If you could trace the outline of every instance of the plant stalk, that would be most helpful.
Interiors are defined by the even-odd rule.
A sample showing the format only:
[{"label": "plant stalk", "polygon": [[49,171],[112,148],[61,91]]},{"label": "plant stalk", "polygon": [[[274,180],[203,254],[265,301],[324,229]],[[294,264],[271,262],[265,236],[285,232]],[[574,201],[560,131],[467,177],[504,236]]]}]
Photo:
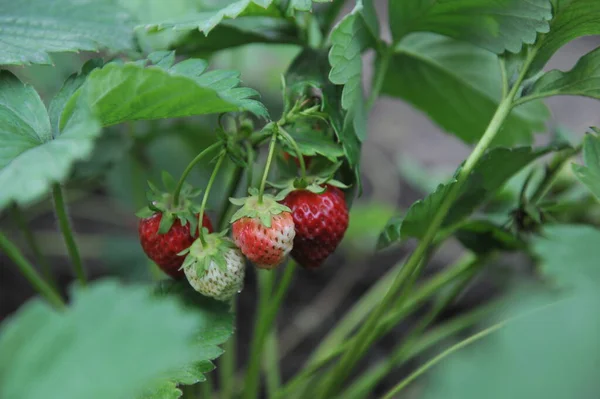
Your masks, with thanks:
[{"label": "plant stalk", "polygon": [[424,236],[408,260],[405,266],[397,275],[390,289],[362,326],[357,334],[356,345],[352,350],[346,351],[340,360],[328,375],[324,377],[323,387],[317,397],[323,399],[328,399],[334,396],[337,389],[339,389],[358,360],[372,344],[376,332],[375,328],[378,321],[391,306],[398,294],[408,289],[410,278],[420,265],[422,259],[436,235],[451,207],[458,196],[467,178],[493,141],[511,110],[513,102],[535,53],[531,52],[526,63],[517,80],[507,96],[500,103],[486,130],[459,172],[454,183],[438,208]]},{"label": "plant stalk", "polygon": [[174,192],[173,200],[175,207],[179,203],[179,199],[181,190],[189,174],[196,164],[197,164],[209,153],[213,151],[213,150],[222,146],[222,143],[219,141],[206,148],[197,155],[188,165],[182,174],[178,182]]},{"label": "plant stalk", "polygon": [[385,76],[389,67],[393,53],[393,45],[387,46],[382,43],[383,48],[381,51],[382,53],[378,67],[376,69],[376,73],[373,79],[373,85],[368,99],[366,103],[366,109],[368,110],[372,109],[373,106],[379,95],[384,83]]},{"label": "plant stalk", "polygon": [[41,277],[33,266],[27,260],[16,246],[0,231],[0,249],[13,261],[20,271],[33,287],[38,292],[53,306],[58,309],[65,309],[65,304],[59,293]]},{"label": "plant stalk", "polygon": [[269,147],[269,151],[259,190],[258,203],[262,203],[264,191],[269,172],[274,152],[277,139],[278,132],[278,128],[276,127],[272,135]]},{"label": "plant stalk", "polygon": [[212,186],[224,159],[226,155],[226,151],[224,149],[219,156],[216,164],[212,172],[206,187],[201,205],[199,216],[198,226],[199,230],[199,237],[203,245],[207,245],[205,239],[202,226],[203,226],[203,219],[206,205]]},{"label": "plant stalk", "polygon": [[285,130],[279,125],[279,130],[281,134],[288,143],[293,147],[297,157],[300,166],[301,172],[301,177],[304,178],[306,177],[306,167],[304,157],[297,144],[293,137]]},{"label": "plant stalk", "polygon": [[263,349],[267,335],[271,330],[278,311],[292,280],[296,267],[295,261],[291,260],[288,264],[274,294],[270,298],[262,313],[256,321],[255,330],[252,342],[248,368],[245,379],[243,399],[253,399],[258,397],[259,389],[260,372]]},{"label": "plant stalk", "polygon": [[79,282],[82,286],[86,286],[87,282],[85,272],[79,250],[74,237],[65,202],[62,187],[58,184],[53,184],[53,195],[55,211],[64,240],[66,246],[72,262],[75,274]]}]

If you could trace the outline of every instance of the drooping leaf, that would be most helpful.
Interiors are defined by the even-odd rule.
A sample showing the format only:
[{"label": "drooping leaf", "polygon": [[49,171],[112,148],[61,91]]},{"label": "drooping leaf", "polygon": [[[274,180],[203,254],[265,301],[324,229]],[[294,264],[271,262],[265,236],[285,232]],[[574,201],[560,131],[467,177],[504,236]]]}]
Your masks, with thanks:
[{"label": "drooping leaf", "polygon": [[[333,137],[330,137],[324,129],[315,129],[312,123],[304,122],[300,122],[294,124],[288,131],[290,135],[295,141],[301,153],[308,156],[314,156],[318,154],[323,156],[334,162],[339,158],[344,156],[343,149],[339,144],[335,143]],[[286,151],[295,156],[295,149],[285,141]]]},{"label": "drooping leaf", "polygon": [[576,176],[599,200],[600,198],[600,137],[593,134],[589,134],[584,139],[584,144],[583,151],[585,166],[576,164],[571,165]]},{"label": "drooping leaf", "polygon": [[53,0],[51,5],[41,0],[23,0],[19,1],[4,1],[0,3],[0,64],[51,64],[48,53],[57,52],[97,51],[101,49],[107,49],[115,52],[131,49],[133,45],[133,26],[127,13],[117,4],[116,0],[78,1],[74,0]]},{"label": "drooping leaf", "polygon": [[365,110],[363,101],[362,74],[362,50],[375,45],[379,35],[379,26],[371,0],[359,0],[353,10],[342,19],[333,29],[331,33],[331,48],[328,56],[331,67],[329,78],[334,84],[344,85],[341,101],[343,109],[348,111],[346,118],[353,117],[352,122],[354,131],[360,141],[364,141],[367,133]]},{"label": "drooping leaf", "polygon": [[455,234],[456,238],[460,241],[463,246],[476,253],[480,253],[484,254],[493,251],[513,251],[521,249],[525,247],[525,243],[511,232],[492,222],[487,220],[473,220],[462,224]]},{"label": "drooping leaf", "polygon": [[600,328],[600,315],[597,310],[600,300],[597,290],[576,291],[569,298],[558,298],[542,293],[522,293],[513,297],[509,308],[494,318],[499,321],[508,320],[505,324],[480,340],[475,340],[443,360],[430,372],[422,390],[422,399],[526,399],[537,398],[552,399],[575,398],[594,398],[598,391],[596,366],[600,361],[600,353],[597,340],[597,332]]},{"label": "drooping leaf", "polygon": [[221,70],[206,71],[207,62],[197,59],[188,59],[173,65],[167,63],[147,67],[138,62],[134,63],[111,63],[92,72],[79,92],[68,101],[66,109],[74,109],[79,101],[92,108],[104,126],[108,126],[128,121],[168,118],[246,110],[263,117],[268,117],[266,109],[262,104],[253,98],[259,94],[251,88],[238,87],[240,82],[238,72]]},{"label": "drooping leaf", "polygon": [[554,53],[565,44],[579,37],[600,34],[600,24],[597,17],[600,13],[600,2],[593,0],[553,0],[553,18],[550,23],[550,32],[542,36],[536,46],[537,50],[536,55],[530,67],[530,76],[541,70]]},{"label": "drooping leaf", "polygon": [[570,70],[566,72],[555,70],[546,73],[539,78],[525,95],[537,98],[558,95],[574,95],[583,96],[600,99],[600,48],[597,48],[579,59],[576,65]]},{"label": "drooping leaf", "polygon": [[52,122],[40,97],[32,87],[25,85],[8,71],[0,71],[0,119],[2,127],[0,129],[0,186],[0,211],[13,202],[22,205],[27,205],[41,198],[49,191],[52,184],[64,182],[69,175],[75,161],[87,159],[92,152],[94,141],[101,131],[99,124],[86,107],[81,107],[63,122],[64,127],[59,131],[57,125],[57,117],[64,92],[70,90],[80,78],[74,76],[68,80],[51,105]]},{"label": "drooping leaf", "polygon": [[[564,149],[564,145],[558,145],[536,149],[529,147],[506,148],[498,147],[488,151],[475,167],[461,188],[456,200],[444,220],[442,226],[450,226],[460,222],[486,201],[512,177],[524,167],[538,158],[552,151]],[[380,237],[378,247],[383,248],[410,237],[420,239],[425,235],[444,199],[450,192],[454,190],[457,183],[455,178],[449,182],[438,186],[437,190],[430,194],[422,200],[415,202],[409,209],[403,219],[391,220]]]},{"label": "drooping leaf", "polygon": [[204,310],[186,311],[173,299],[153,297],[145,285],[124,286],[113,280],[105,280],[74,292],[71,306],[64,312],[55,311],[39,300],[32,300],[3,325],[0,336],[0,398],[29,398],[96,399],[137,397],[147,386],[180,370],[184,365],[199,361],[200,354],[195,350],[199,331],[208,337],[211,317],[199,317]]},{"label": "drooping leaf", "polygon": [[600,239],[600,231],[594,227],[582,225],[557,225],[545,227],[540,235],[533,242],[533,251],[540,260],[541,270],[543,274],[554,282],[562,286],[581,286],[590,285],[596,288],[600,285],[600,267],[598,267],[598,258],[600,254],[598,243]]},{"label": "drooping leaf", "polygon": [[[382,93],[401,98],[409,102],[424,112],[446,131],[455,135],[466,143],[475,143],[480,138],[496,110],[501,99],[501,76],[498,59],[494,54],[473,45],[430,33],[416,33],[407,37],[397,45],[382,87]],[[549,113],[542,102],[530,102],[514,109],[505,122],[495,141],[496,145],[532,144],[532,133],[544,130]]]},{"label": "drooping leaf", "polygon": [[389,19],[393,38],[396,43],[412,32],[430,32],[437,33],[460,40],[467,41],[493,52],[500,54],[506,50],[513,52],[519,52],[523,43],[533,44],[538,33],[547,33],[549,28],[548,22],[552,17],[551,5],[550,0],[441,0],[433,1],[411,0],[390,0]]}]

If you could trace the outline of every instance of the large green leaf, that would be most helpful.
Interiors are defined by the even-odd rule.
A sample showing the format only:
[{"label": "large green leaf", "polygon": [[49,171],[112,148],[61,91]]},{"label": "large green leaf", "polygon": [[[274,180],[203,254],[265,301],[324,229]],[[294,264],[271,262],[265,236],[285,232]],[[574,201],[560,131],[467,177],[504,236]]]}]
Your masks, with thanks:
[{"label": "large green leaf", "polygon": [[389,0],[389,19],[394,41],[398,42],[408,34],[414,32],[434,32],[457,39],[470,42],[496,53],[501,53],[507,50],[513,52],[519,52],[523,43],[534,44],[538,32],[548,32],[549,27],[548,22],[552,17],[550,0],[441,0],[433,1],[411,0]]},{"label": "large green leaf", "polygon": [[[510,308],[504,311],[504,315],[496,318],[509,321],[479,342],[475,341],[442,360],[430,374],[422,391],[422,399],[534,399],[596,398],[598,394],[597,366],[600,362],[600,350],[597,337],[600,329],[599,296],[597,291],[585,290],[575,292],[572,297],[558,301],[548,295],[524,293],[513,298]],[[574,258],[564,259],[572,266]]]},{"label": "large green leaf", "polygon": [[66,93],[81,84],[82,77],[72,76],[50,105],[50,118],[41,99],[33,88],[22,83],[8,71],[1,71],[0,76],[0,139],[2,143],[0,153],[0,211],[13,202],[22,205],[27,205],[43,197],[49,190],[53,183],[59,183],[66,180],[75,161],[88,158],[91,154],[95,139],[100,133],[100,125],[85,107],[81,107],[63,122],[63,129],[58,130],[58,118]]},{"label": "large green leaf", "polygon": [[460,241],[462,245],[473,252],[485,254],[494,251],[513,251],[525,248],[526,244],[518,237],[508,230],[488,220],[472,220],[460,225],[455,234],[456,238]]},{"label": "large green leaf", "polygon": [[365,48],[374,46],[378,40],[379,32],[379,26],[371,0],[359,0],[353,10],[342,19],[333,29],[331,33],[331,48],[329,54],[329,61],[331,68],[329,79],[335,84],[344,86],[341,100],[342,108],[348,112],[346,117],[352,117],[352,121],[345,121],[344,124],[352,124],[355,133],[360,141],[364,141],[367,134],[366,112],[364,108],[362,81],[362,52]]},{"label": "large green leaf", "polygon": [[600,248],[598,244],[600,240],[600,231],[594,227],[581,225],[556,225],[543,228],[542,234],[533,241],[533,251],[540,260],[542,273],[560,285],[573,286],[591,285],[597,288],[600,284],[600,269],[598,262],[600,255]]},{"label": "large green leaf", "polygon": [[112,280],[105,280],[74,292],[71,306],[64,312],[55,311],[40,300],[34,300],[26,305],[3,325],[0,337],[0,397],[30,399],[45,398],[80,399],[133,398],[155,381],[181,374],[181,369],[186,365],[210,359],[218,350],[197,350],[199,341],[206,346],[206,342],[221,342],[211,324],[215,318],[201,309],[186,312],[174,299],[153,297],[145,286],[124,286]]},{"label": "large green leaf", "polygon": [[43,0],[22,0],[0,2],[0,64],[50,64],[49,52],[97,51],[105,48],[115,52],[133,48],[133,27],[126,12],[116,4],[116,0],[79,1],[75,0],[52,0],[51,4]]},{"label": "large green leaf", "polygon": [[534,98],[547,97],[557,95],[574,95],[583,96],[600,99],[600,48],[597,48],[579,59],[577,63],[570,71],[564,72],[557,70],[553,70],[542,75],[525,95]]},{"label": "large green leaf", "polygon": [[[564,146],[552,146],[535,149],[530,147],[506,148],[499,147],[488,151],[475,167],[460,190],[458,197],[445,218],[442,226],[449,226],[460,222],[486,201],[512,177],[524,167],[538,158],[552,151],[564,149]],[[424,236],[443,200],[458,182],[453,178],[450,182],[441,185],[424,199],[416,202],[411,206],[403,218],[393,217],[384,230],[378,242],[378,248],[384,248],[394,243],[411,237],[420,239]]]},{"label": "large green leaf", "polygon": [[[425,33],[415,33],[405,38],[397,46],[382,88],[382,93],[404,99],[423,111],[445,130],[468,143],[478,142],[499,104],[501,97],[501,73],[497,56],[479,47],[435,34]],[[540,102],[530,102],[514,109],[505,122],[495,142],[499,145],[532,144],[532,133],[544,130],[549,113],[544,104]]]},{"label": "large green leaf", "polygon": [[579,37],[600,34],[600,22],[597,16],[600,15],[600,3],[596,0],[553,0],[554,16],[550,24],[550,31],[547,35],[542,36],[536,45],[537,49],[536,55],[530,69],[532,75],[543,68],[546,63],[557,50],[565,44]]},{"label": "large green leaf", "polygon": [[238,72],[221,70],[206,71],[208,63],[199,59],[187,59],[173,66],[173,53],[161,52],[152,54],[148,57],[156,65],[146,66],[140,62],[130,63],[111,63],[92,72],[79,92],[68,101],[67,109],[75,109],[78,101],[92,108],[104,127],[128,121],[180,117],[196,115],[247,110],[266,118],[268,114],[266,109],[259,101],[252,99],[259,94],[254,89],[238,87],[240,81]]},{"label": "large green leaf", "polygon": [[600,200],[600,137],[591,133],[584,138],[584,145],[583,149],[585,166],[576,164],[573,164],[573,170],[578,179],[587,186],[590,191]]}]

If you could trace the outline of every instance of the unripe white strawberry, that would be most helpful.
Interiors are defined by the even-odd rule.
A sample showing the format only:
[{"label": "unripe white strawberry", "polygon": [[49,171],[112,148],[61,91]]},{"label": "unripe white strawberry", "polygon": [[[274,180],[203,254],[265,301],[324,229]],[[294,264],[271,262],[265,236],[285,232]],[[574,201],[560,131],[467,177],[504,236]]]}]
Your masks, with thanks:
[{"label": "unripe white strawberry", "polygon": [[245,259],[239,249],[228,239],[219,234],[204,234],[206,245],[198,238],[189,249],[189,252],[182,266],[189,283],[195,290],[203,295],[212,297],[218,300],[226,301],[242,290],[245,272]]}]

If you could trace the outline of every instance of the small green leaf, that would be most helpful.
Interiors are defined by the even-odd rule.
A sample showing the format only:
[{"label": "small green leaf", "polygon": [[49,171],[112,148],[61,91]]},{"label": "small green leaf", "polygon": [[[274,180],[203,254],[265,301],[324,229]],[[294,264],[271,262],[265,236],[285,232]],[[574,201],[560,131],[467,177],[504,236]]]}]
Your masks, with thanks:
[{"label": "small green leaf", "polygon": [[[492,117],[501,99],[501,74],[497,56],[473,45],[430,33],[417,33],[409,35],[397,45],[382,87],[382,93],[406,100],[425,113],[446,131],[455,135],[466,143],[474,143],[478,141]],[[515,108],[508,117],[495,141],[496,145],[531,144],[533,132],[545,131],[545,122],[550,113],[542,102],[531,102]]]},{"label": "small green leaf", "polygon": [[[114,280],[103,280],[73,293],[71,306],[64,312],[55,311],[39,300],[30,301],[17,313],[3,323],[0,335],[0,398],[25,398],[98,399],[135,397],[155,381],[175,375],[183,366],[210,359],[202,356],[210,353],[202,348],[214,347],[228,337],[232,327],[222,321],[227,312],[211,310],[184,311],[173,299],[152,297],[147,287],[139,285],[124,286]],[[216,340],[218,330],[224,332]]]},{"label": "small green leaf", "polygon": [[[43,102],[33,88],[22,83],[8,71],[0,71],[0,122],[3,126],[0,130],[0,139],[2,143],[0,152],[0,211],[13,202],[26,206],[43,197],[49,190],[52,184],[64,182],[68,178],[74,161],[87,159],[91,155],[96,137],[100,134],[100,126],[87,109],[83,106],[63,121],[64,128],[53,133],[51,122]],[[78,79],[72,77],[59,93],[56,98],[64,97],[63,91],[70,91],[74,84],[68,83]],[[56,100],[52,109],[54,123],[59,112],[58,107],[62,100]]]},{"label": "small green leaf", "polygon": [[553,96],[558,95],[574,95],[583,96],[600,99],[600,48],[597,48],[579,59],[577,63],[570,71],[564,72],[557,70],[553,70],[542,75],[524,95],[536,98]]},{"label": "small green leaf", "polygon": [[[443,226],[450,226],[460,222],[485,202],[513,176],[530,163],[542,156],[552,151],[556,151],[566,148],[563,144],[533,149],[529,147],[505,148],[499,147],[489,150],[478,163],[461,188],[457,199],[444,220]],[[382,248],[410,237],[422,239],[444,199],[454,188],[457,183],[454,178],[449,182],[438,186],[437,190],[430,194],[424,199],[416,202],[410,207],[403,219],[396,218],[391,220],[380,237],[378,248]]]},{"label": "small green leaf", "polygon": [[583,153],[584,157],[585,166],[576,164],[572,165],[574,173],[581,182],[600,200],[600,137],[594,134],[588,134],[584,139]]},{"label": "small green leaf", "polygon": [[425,1],[419,0],[390,0],[389,19],[394,41],[398,42],[410,33],[417,32],[432,32],[448,36],[458,40],[467,41],[493,52],[500,54],[507,50],[513,52],[520,52],[523,43],[531,44],[535,42],[538,33],[546,33],[549,29],[548,21],[552,18],[552,9],[550,0],[450,0]]},{"label": "small green leaf", "polygon": [[3,1],[0,5],[0,14],[3,18],[0,22],[0,64],[52,64],[48,52],[62,52],[97,51],[104,49],[117,52],[133,48],[133,30],[129,15],[112,0],[81,1],[69,0],[53,0],[51,6],[41,0],[22,0],[17,2]]},{"label": "small green leaf", "polygon": [[148,55],[147,59],[153,64],[164,69],[168,69],[172,67],[175,62],[175,51],[158,51],[152,53]]},{"label": "small green leaf", "polygon": [[488,220],[472,220],[461,225],[455,234],[456,238],[468,249],[476,253],[484,254],[493,251],[513,251],[525,248],[526,244],[524,242],[509,231]]},{"label": "small green leaf", "polygon": [[596,0],[553,0],[553,12],[554,16],[550,23],[550,32],[542,36],[536,45],[537,49],[536,55],[529,70],[531,76],[540,71],[555,52],[565,44],[579,37],[600,34],[600,25],[596,16],[600,14],[600,3]]},{"label": "small green leaf", "polygon": [[[333,137],[330,137],[325,130],[316,130],[309,121],[301,121],[288,128],[289,135],[293,138],[302,154],[309,156],[321,155],[329,159],[334,162],[339,158],[344,156],[344,152],[342,148],[339,144],[335,143]],[[284,140],[286,152],[296,157],[296,152],[291,144]]]},{"label": "small green leaf", "polygon": [[[132,63],[111,63],[93,71],[88,77],[78,94],[72,97],[67,105],[67,109],[72,109],[79,100],[91,107],[104,126],[112,125],[129,121],[179,117],[247,110],[267,119],[268,113],[261,103],[252,98],[259,94],[251,89],[238,87],[240,81],[238,72],[232,71],[215,70],[204,73],[205,61],[189,59],[166,70],[157,66],[146,67]],[[114,104],[121,104],[117,108]]]}]

